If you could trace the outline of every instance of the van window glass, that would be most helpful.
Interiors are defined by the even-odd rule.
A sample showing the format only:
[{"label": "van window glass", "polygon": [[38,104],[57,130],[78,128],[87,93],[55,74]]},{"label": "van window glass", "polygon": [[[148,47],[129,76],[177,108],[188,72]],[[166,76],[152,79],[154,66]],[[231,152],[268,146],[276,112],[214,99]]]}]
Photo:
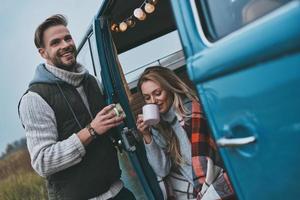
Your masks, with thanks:
[{"label": "van window glass", "polygon": [[103,90],[103,88],[101,76],[100,74],[101,70],[100,63],[98,57],[97,51],[96,51],[94,34],[93,34],[89,36],[82,48],[80,50],[77,56],[77,61],[81,64],[88,70],[91,75],[95,76],[101,90],[102,92]]},{"label": "van window glass", "polygon": [[203,30],[208,40],[213,41],[219,39],[261,17],[267,14],[291,0],[221,0],[196,0],[197,9],[199,10],[201,25],[202,23]]},{"label": "van window glass", "polygon": [[88,40],[87,40],[81,49],[77,57],[77,61],[81,64],[88,70],[91,75],[95,75],[94,67],[91,55],[91,53]]},{"label": "van window glass", "polygon": [[99,58],[96,44],[95,34],[93,33],[92,33],[89,38],[91,51],[93,60],[94,62],[95,69],[95,73],[98,79],[101,80],[101,69],[102,69]]},{"label": "van window glass", "polygon": [[[142,72],[149,66],[157,65],[166,66],[170,65],[171,60],[177,60],[182,62],[182,59],[178,58],[179,54],[183,57],[182,51],[182,47],[180,41],[177,30],[153,40],[142,45],[129,50],[123,53],[119,54],[119,60],[121,64],[127,82],[131,88],[135,86],[134,82],[136,82]],[[181,62],[181,66],[183,65]]]}]

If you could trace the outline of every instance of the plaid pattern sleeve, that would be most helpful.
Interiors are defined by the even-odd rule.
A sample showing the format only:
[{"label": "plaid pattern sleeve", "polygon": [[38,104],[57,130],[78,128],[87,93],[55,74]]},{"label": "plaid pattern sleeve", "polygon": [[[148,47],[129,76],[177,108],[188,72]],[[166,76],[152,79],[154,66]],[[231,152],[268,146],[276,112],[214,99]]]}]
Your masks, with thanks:
[{"label": "plaid pattern sleeve", "polygon": [[190,119],[185,124],[184,128],[189,136],[192,148],[192,163],[194,179],[194,183],[195,189],[198,194],[197,199],[201,200],[234,199],[234,193],[226,173],[224,169],[222,161],[217,151],[217,148],[215,143],[211,136],[209,128],[205,117],[202,111],[201,106],[198,101],[192,101],[192,114]]}]

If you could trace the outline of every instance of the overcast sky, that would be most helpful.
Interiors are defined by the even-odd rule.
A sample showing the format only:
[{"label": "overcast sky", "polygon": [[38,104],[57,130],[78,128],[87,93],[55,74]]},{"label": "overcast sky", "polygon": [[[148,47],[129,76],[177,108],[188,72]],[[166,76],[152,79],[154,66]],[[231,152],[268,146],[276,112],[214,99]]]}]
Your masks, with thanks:
[{"label": "overcast sky", "polygon": [[[0,155],[5,149],[7,144],[26,136],[21,124],[17,112],[17,105],[22,94],[26,91],[28,84],[32,78],[36,67],[39,63],[44,62],[34,45],[33,38],[34,32],[37,26],[47,17],[57,13],[63,14],[68,18],[69,24],[68,26],[77,45],[83,37],[88,27],[101,5],[102,0],[90,0],[86,1],[80,0],[53,0],[49,1],[31,0],[22,1],[12,0],[0,0],[0,28],[1,32],[0,43],[0,66],[1,70],[0,77],[0,90],[1,94],[0,103]],[[125,72],[175,52],[182,48],[180,42],[177,32],[173,32],[148,43],[140,46],[120,55],[120,60]]]},{"label": "overcast sky", "polygon": [[92,19],[97,12],[100,6],[101,0],[51,0],[46,1],[36,0],[0,0],[0,29],[1,33],[0,42],[0,90],[1,94],[0,101],[0,155],[5,149],[7,144],[26,136],[18,118],[17,109],[18,102],[23,93],[27,88],[29,82],[33,76],[34,70],[37,64],[43,62],[38,53],[34,45],[33,39],[33,35],[36,28],[44,19],[53,14],[63,14],[68,18],[69,24],[69,28],[77,45],[79,43]]}]

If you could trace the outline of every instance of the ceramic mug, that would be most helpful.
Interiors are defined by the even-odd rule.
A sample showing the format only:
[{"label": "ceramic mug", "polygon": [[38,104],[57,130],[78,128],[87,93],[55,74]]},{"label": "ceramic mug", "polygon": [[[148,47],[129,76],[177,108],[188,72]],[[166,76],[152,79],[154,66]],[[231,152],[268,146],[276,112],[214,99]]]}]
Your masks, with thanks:
[{"label": "ceramic mug", "polygon": [[156,125],[160,120],[159,108],[158,105],[154,104],[148,104],[144,105],[142,109],[143,115],[143,120],[145,124],[150,125]]},{"label": "ceramic mug", "polygon": [[119,103],[117,103],[113,109],[112,107],[112,112],[114,112],[117,117],[121,116],[126,117],[126,115],[123,109]]}]

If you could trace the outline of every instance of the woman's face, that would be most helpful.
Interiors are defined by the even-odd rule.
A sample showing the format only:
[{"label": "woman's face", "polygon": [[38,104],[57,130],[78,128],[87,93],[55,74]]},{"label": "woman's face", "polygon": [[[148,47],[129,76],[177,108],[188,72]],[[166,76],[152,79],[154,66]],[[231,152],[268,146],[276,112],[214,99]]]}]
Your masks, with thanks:
[{"label": "woman's face", "polygon": [[159,107],[159,111],[160,113],[164,113],[168,111],[170,107],[171,103],[171,97],[166,90],[162,89],[160,85],[150,80],[149,81],[145,81],[141,86],[141,90],[145,101],[148,105],[150,103],[157,104]]}]

